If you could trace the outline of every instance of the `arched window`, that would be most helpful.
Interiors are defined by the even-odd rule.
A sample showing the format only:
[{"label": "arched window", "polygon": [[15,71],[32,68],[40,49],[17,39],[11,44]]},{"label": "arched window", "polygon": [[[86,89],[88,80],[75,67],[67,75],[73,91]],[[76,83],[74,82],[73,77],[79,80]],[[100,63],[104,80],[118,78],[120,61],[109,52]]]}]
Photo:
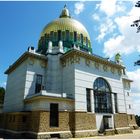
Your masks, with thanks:
[{"label": "arched window", "polygon": [[95,81],[93,87],[94,85],[93,89],[94,87],[94,98],[95,108],[95,112],[100,113],[112,113],[112,104],[111,91],[110,87],[106,80],[102,78],[97,78]]}]

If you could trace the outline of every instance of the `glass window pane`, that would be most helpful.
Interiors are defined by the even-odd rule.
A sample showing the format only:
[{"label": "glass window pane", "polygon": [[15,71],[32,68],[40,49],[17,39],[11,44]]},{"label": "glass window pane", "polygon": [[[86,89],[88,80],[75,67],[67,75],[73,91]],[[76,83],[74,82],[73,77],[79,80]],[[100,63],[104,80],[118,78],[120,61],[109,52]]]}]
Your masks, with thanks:
[{"label": "glass window pane", "polygon": [[104,113],[110,113],[112,112],[112,108],[111,95],[111,91],[109,86],[107,82],[107,81],[102,78],[97,78],[94,83],[94,91],[95,107],[95,112]]}]

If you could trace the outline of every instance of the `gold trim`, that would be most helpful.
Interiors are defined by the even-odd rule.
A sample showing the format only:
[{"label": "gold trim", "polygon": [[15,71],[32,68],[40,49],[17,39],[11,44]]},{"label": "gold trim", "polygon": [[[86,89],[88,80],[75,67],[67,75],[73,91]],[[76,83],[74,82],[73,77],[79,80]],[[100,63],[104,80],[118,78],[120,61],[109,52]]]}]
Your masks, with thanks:
[{"label": "gold trim", "polygon": [[96,63],[94,64],[96,69],[99,69],[99,65],[100,66],[98,62],[94,62]]},{"label": "gold trim", "polygon": [[106,73],[108,71],[108,67],[105,65],[103,65],[103,69]]},{"label": "gold trim", "polygon": [[126,68],[124,66],[117,64],[114,63],[102,58],[92,55],[91,55],[87,53],[82,51],[76,50],[72,49],[74,50],[71,50],[66,53],[60,57],[61,61],[61,62],[65,61],[71,57],[78,57],[78,58],[82,57],[92,61],[95,62],[105,65],[115,68],[120,69]]},{"label": "gold trim", "polygon": [[35,54],[35,53],[26,52],[20,57],[10,66],[9,67],[5,72],[5,74],[9,74],[10,73],[14,70],[17,68],[15,67],[17,67],[28,58],[31,58],[29,59],[34,58],[41,60],[43,60],[46,64],[47,62],[47,57],[46,57],[42,55]]}]

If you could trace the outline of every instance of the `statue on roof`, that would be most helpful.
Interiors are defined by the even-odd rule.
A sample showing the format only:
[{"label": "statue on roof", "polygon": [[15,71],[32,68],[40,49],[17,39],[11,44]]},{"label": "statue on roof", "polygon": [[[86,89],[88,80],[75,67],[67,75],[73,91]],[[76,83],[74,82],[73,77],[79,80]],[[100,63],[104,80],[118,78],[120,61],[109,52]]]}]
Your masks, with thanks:
[{"label": "statue on roof", "polygon": [[122,60],[120,52],[119,54],[118,52],[115,56],[115,62],[118,64],[122,64]]}]

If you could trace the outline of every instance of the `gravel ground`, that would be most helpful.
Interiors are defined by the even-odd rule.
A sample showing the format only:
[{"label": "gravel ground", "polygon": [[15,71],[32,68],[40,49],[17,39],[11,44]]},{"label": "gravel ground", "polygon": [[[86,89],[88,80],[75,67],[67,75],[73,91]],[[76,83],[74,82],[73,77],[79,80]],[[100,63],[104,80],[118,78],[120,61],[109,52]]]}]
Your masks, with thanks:
[{"label": "gravel ground", "polygon": [[[84,138],[80,138],[81,139],[140,139],[140,129],[136,130],[133,130],[133,133],[127,134],[122,134],[110,136],[99,136]],[[76,139],[79,140],[79,138],[74,138],[72,139]]]},{"label": "gravel ground", "polygon": [[[114,135],[112,136],[99,136],[84,138],[72,138],[69,140],[80,140],[84,139],[82,140],[86,139],[84,140],[89,139],[139,139],[140,140],[140,129],[136,130],[133,130],[133,133],[129,134]],[[17,138],[13,136],[13,137],[6,135],[4,135],[0,134],[0,140],[3,139],[17,139]]]}]

